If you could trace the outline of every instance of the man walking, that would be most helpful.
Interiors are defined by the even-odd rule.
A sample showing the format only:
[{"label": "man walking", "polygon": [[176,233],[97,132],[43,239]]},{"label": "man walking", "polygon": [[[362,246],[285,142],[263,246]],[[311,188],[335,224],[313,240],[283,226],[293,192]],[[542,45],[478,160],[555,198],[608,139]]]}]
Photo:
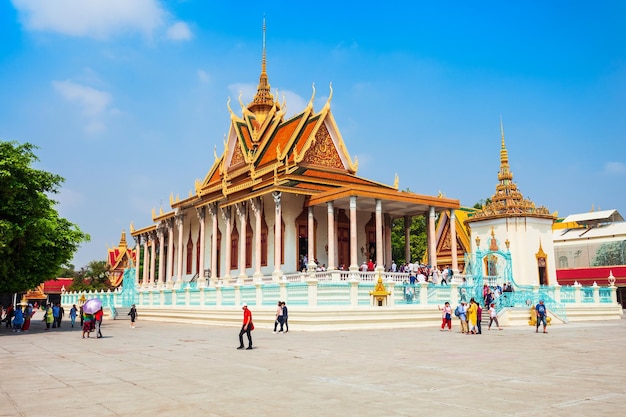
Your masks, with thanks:
[{"label": "man walking", "polygon": [[287,333],[288,331],[288,309],[285,302],[283,300],[282,304],[283,316],[283,321],[285,328],[285,332],[283,333]]},{"label": "man walking", "polygon": [[538,330],[541,323],[543,323],[543,333],[548,333],[546,330],[547,323],[546,320],[546,315],[547,311],[543,300],[540,300],[539,303],[535,307],[537,319],[536,329],[536,333],[538,333]]},{"label": "man walking", "polygon": [[61,303],[57,303],[57,304],[59,308],[59,314],[57,318],[57,327],[60,328],[61,326],[62,319],[64,316],[64,309]]},{"label": "man walking", "polygon": [[59,318],[60,312],[60,308],[59,303],[55,303],[52,307],[53,321],[52,327],[55,328],[57,327],[57,323],[60,323]]},{"label": "man walking", "polygon": [[239,338],[240,344],[237,349],[244,349],[243,334],[247,334],[248,344],[247,350],[253,349],[252,344],[251,332],[254,328],[252,321],[252,313],[248,308],[246,303],[242,304],[243,314],[243,324],[239,334]]},{"label": "man walking", "polygon": [[98,338],[102,338],[101,328],[103,317],[103,308],[101,307],[94,315],[96,330],[96,337]]}]

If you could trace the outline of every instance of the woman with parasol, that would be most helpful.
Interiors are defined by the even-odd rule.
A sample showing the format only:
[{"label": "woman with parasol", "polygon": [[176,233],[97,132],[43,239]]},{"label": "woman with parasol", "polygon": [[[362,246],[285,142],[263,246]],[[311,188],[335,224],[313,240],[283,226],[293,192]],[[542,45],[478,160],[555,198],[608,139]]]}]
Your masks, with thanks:
[{"label": "woman with parasol", "polygon": [[85,333],[88,339],[90,335],[90,332],[94,330],[95,326],[95,321],[94,314],[102,308],[102,303],[100,299],[94,298],[86,301],[82,308],[83,312],[83,333],[82,337],[85,338]]}]

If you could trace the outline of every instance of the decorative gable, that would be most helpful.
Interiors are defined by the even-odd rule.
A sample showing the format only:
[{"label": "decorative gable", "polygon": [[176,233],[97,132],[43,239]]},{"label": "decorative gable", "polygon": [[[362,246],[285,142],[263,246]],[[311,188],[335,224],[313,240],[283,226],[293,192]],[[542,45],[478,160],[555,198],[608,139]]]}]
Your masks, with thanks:
[{"label": "decorative gable", "polygon": [[244,162],[244,156],[242,151],[240,142],[236,141],[235,147],[231,161],[230,166],[232,167]]},{"label": "decorative gable", "polygon": [[322,124],[315,135],[314,144],[306,152],[302,160],[302,163],[318,165],[320,166],[339,169],[344,169],[343,164],[329,132],[325,124]]}]

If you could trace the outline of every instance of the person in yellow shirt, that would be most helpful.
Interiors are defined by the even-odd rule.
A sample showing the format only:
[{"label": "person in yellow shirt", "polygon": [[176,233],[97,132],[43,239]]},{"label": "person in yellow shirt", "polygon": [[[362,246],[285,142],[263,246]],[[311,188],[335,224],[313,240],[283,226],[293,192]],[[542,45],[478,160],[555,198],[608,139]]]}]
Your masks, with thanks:
[{"label": "person in yellow shirt", "polygon": [[478,332],[477,323],[477,319],[478,305],[473,297],[471,298],[469,306],[467,311],[468,327],[468,334],[477,334]]}]

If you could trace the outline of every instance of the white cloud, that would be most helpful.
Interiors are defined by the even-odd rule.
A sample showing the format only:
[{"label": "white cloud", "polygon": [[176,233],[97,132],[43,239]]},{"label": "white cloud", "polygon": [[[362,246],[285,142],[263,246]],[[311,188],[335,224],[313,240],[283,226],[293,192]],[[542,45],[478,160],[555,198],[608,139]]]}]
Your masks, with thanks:
[{"label": "white cloud", "polygon": [[105,126],[103,118],[107,112],[112,101],[112,95],[106,91],[102,91],[66,80],[67,81],[53,81],[52,84],[57,92],[68,101],[77,103],[80,105],[82,112],[88,119],[88,123],[85,128],[85,131],[90,134],[100,133],[105,130]]},{"label": "white cloud", "polygon": [[210,79],[210,78],[209,74],[205,71],[201,69],[200,68],[197,72],[198,79],[203,83],[209,83]]},{"label": "white cloud", "polygon": [[166,33],[166,37],[171,40],[178,41],[190,40],[193,36],[187,24],[180,21],[175,23],[168,28]]},{"label": "white cloud", "polygon": [[626,164],[625,164],[621,162],[607,162],[604,167],[604,173],[610,175],[620,175],[626,173]]},{"label": "white cloud", "polygon": [[21,21],[28,30],[55,32],[71,36],[85,36],[100,39],[104,39],[119,31],[137,31],[149,36],[158,27],[162,25],[166,13],[157,0],[34,0],[12,0],[14,7],[18,10]]}]

